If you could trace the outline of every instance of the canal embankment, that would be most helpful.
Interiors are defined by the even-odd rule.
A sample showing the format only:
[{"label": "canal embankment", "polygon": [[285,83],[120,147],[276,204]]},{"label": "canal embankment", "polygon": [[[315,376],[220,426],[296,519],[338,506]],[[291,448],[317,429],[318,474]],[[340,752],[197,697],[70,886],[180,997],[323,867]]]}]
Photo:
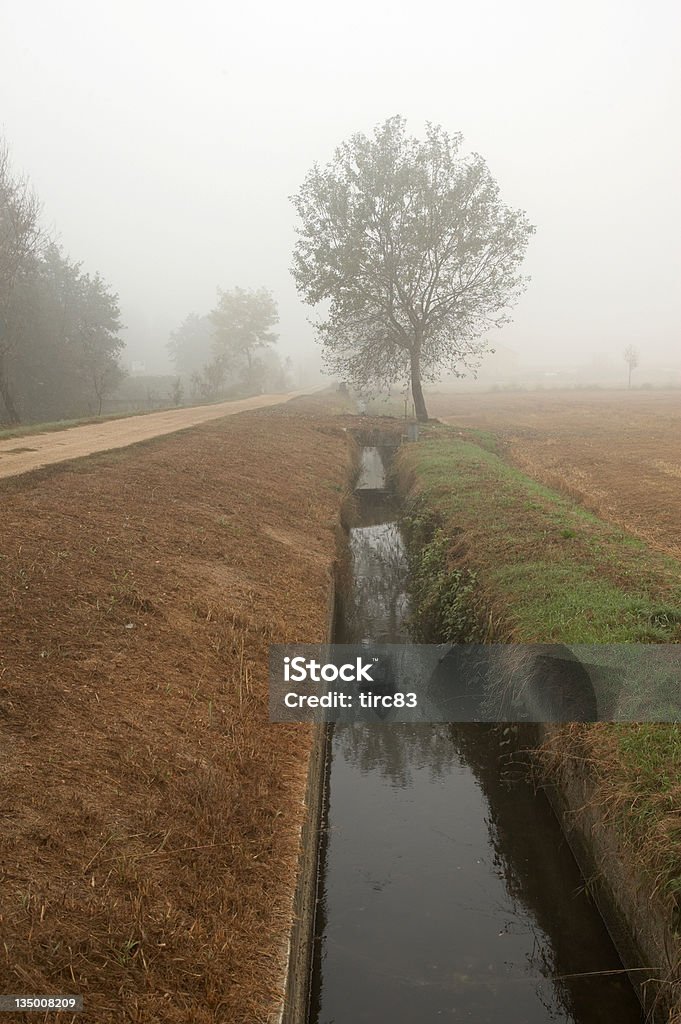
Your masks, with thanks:
[{"label": "canal embankment", "polygon": [[336,560],[340,513],[350,473],[346,425],[325,412],[321,400],[234,416],[113,453],[100,454],[2,482],[3,526],[0,541],[0,614],[5,642],[0,653],[0,768],[3,780],[1,988],[7,992],[81,992],[84,998],[83,1024],[162,1020],[171,1024],[249,1023],[276,1018],[280,1010],[313,734],[310,726],[273,724],[268,721],[268,644],[328,639],[329,574]]},{"label": "canal embankment", "polygon": [[[454,428],[428,426],[419,443],[402,447],[395,462],[396,482],[403,501],[403,522],[410,549],[415,626],[422,639],[445,641],[500,641],[568,643],[675,643],[681,639],[681,565],[507,465],[491,444],[475,444]],[[644,993],[646,1007],[655,1007],[665,1020],[680,1020],[679,896],[681,892],[681,732],[674,724],[601,724],[545,727],[543,742],[537,742],[535,761],[587,877],[596,879],[602,907],[626,963],[647,982]]]}]

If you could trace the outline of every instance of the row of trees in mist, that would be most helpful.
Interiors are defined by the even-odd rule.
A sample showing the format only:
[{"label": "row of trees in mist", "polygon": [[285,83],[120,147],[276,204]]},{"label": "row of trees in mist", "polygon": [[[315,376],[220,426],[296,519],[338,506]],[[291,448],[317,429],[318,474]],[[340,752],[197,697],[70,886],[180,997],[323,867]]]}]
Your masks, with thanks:
[{"label": "row of trees in mist", "polygon": [[266,391],[284,391],[289,386],[290,360],[283,362],[273,347],[278,338],[273,329],[279,320],[277,305],[271,293],[265,288],[250,290],[237,287],[231,290],[219,290],[217,305],[206,315],[189,314],[170,338],[168,349],[182,384],[190,387],[192,401],[213,401],[221,397],[260,393]]},{"label": "row of trees in mist", "polygon": [[7,145],[0,139],[0,423],[15,424],[25,421],[53,420],[101,413],[103,398],[117,387],[124,375],[118,359],[123,346],[118,298],[99,275],[86,274],[79,263],[72,261],[42,227],[40,202],[25,179],[13,172]]}]

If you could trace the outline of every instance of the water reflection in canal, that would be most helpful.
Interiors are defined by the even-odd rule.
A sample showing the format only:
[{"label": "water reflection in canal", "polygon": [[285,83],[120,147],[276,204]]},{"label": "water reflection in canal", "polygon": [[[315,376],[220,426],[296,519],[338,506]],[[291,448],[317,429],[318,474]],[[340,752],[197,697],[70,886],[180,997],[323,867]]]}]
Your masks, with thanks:
[{"label": "water reflection in canal", "polygon": [[443,1020],[527,1024],[561,1021],[583,1024],[640,1022],[643,1016],[625,974],[593,974],[623,969],[602,923],[584,891],[581,876],[544,797],[520,779],[499,773],[500,736],[487,725],[340,725],[333,731],[326,841],[322,865],[316,963],[311,1019],[316,1024],[437,1022]]},{"label": "water reflection in canal", "polygon": [[[446,1020],[493,1024],[543,1024],[553,1022],[638,1024],[643,1018],[640,1007],[601,919],[584,891],[584,882],[545,798],[507,766],[508,734],[487,725],[342,725],[333,728],[320,875],[309,1024],[429,1024]],[[392,643],[406,640],[406,559],[393,512],[383,500],[364,509],[363,525],[352,532],[350,543],[354,571],[335,638],[341,643],[365,639]]]}]

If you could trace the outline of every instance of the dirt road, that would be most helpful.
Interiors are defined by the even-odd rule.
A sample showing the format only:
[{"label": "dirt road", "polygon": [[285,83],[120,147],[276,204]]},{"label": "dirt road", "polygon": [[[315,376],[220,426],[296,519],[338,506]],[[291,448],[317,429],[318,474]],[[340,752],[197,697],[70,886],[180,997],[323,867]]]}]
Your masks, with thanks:
[{"label": "dirt road", "polygon": [[309,394],[309,390],[284,394],[267,394],[240,400],[211,405],[169,410],[79,426],[57,431],[39,433],[0,441],[0,478],[15,476],[53,464],[99,452],[125,447],[144,440],[181,430],[212,420],[240,412],[283,403],[302,394]]}]

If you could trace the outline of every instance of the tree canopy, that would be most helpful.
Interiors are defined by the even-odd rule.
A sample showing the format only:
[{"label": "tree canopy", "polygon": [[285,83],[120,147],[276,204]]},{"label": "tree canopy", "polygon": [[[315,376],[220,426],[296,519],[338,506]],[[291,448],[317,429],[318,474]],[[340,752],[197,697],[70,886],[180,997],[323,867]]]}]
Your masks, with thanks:
[{"label": "tree canopy", "polygon": [[292,200],[300,219],[292,271],[298,290],[308,304],[326,309],[316,324],[329,368],[360,389],[402,381],[410,385],[418,419],[428,419],[421,383],[447,368],[460,375],[476,367],[488,343],[481,337],[487,329],[509,322],[508,311],[526,285],[520,269],[533,228],[523,211],[510,209],[500,201],[499,189],[480,155],[461,156],[462,137],[429,123],[424,141],[407,135],[405,119],[396,115],[375,129],[372,138],[358,132],[340,146],[326,167],[314,166]]},{"label": "tree canopy", "polygon": [[255,354],[260,350],[264,350],[276,342],[278,337],[272,330],[279,320],[277,305],[271,293],[265,288],[251,290],[237,287],[228,291],[219,290],[219,297],[217,305],[210,315],[214,328],[214,350],[216,357],[227,365],[241,358],[246,360],[246,383],[251,386],[255,381],[257,367],[254,361]]}]

